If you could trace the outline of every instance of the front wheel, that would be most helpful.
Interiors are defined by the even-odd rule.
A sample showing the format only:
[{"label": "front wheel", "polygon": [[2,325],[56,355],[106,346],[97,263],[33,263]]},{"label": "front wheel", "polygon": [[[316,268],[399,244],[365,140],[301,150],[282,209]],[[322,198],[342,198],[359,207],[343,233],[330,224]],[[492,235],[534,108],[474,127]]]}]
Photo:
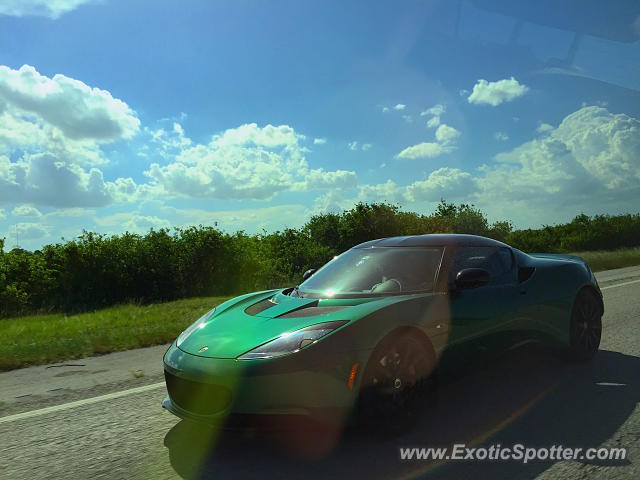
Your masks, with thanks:
[{"label": "front wheel", "polygon": [[570,329],[569,355],[571,359],[576,360],[583,361],[591,359],[597,353],[600,344],[602,327],[602,309],[599,300],[593,292],[589,290],[581,290],[575,299],[571,314]]},{"label": "front wheel", "polygon": [[362,423],[378,426],[388,430],[404,429],[409,426],[410,422],[416,419],[424,408],[426,399],[434,394],[435,380],[433,373],[435,362],[433,355],[416,335],[402,334],[384,340],[376,347],[369,360],[363,378],[358,404],[359,416]]}]

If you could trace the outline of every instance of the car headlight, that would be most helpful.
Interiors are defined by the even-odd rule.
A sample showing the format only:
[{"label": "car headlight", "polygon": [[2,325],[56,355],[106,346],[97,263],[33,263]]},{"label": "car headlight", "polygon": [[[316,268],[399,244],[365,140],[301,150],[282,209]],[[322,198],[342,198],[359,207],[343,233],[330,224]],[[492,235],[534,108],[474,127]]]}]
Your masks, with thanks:
[{"label": "car headlight", "polygon": [[214,313],[216,309],[215,306],[213,309],[207,312],[192,324],[179,335],[176,341],[176,346],[180,346],[193,332],[199,329],[204,328],[207,322]]},{"label": "car headlight", "polygon": [[272,358],[294,353],[307,346],[317,342],[318,340],[348,322],[346,321],[335,321],[316,324],[293,332],[285,333],[276,338],[237,357],[238,360],[262,359]]}]

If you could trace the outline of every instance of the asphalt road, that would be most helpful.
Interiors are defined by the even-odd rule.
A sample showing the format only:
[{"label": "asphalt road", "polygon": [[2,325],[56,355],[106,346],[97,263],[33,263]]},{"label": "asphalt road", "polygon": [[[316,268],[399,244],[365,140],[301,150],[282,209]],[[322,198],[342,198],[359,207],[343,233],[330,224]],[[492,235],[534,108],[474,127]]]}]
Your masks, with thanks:
[{"label": "asphalt road", "polygon": [[[0,422],[0,479],[85,478],[411,478],[425,475],[437,478],[551,478],[640,478],[640,267],[600,273],[598,277],[604,292],[606,309],[601,350],[590,364],[567,364],[540,347],[526,347],[481,364],[441,388],[438,405],[429,409],[411,432],[391,438],[353,429],[342,432],[313,430],[286,434],[220,433],[181,421],[159,408],[165,391],[153,374],[136,383],[117,382],[76,391],[68,397],[35,397],[34,401],[1,413]],[[453,462],[434,464],[423,461],[400,461],[399,447],[449,446],[456,443],[478,446],[523,444],[532,447],[559,445],[578,447],[627,447],[627,459],[612,461],[534,461],[525,465],[519,462]],[[28,383],[29,372],[22,374],[22,381]]]}]

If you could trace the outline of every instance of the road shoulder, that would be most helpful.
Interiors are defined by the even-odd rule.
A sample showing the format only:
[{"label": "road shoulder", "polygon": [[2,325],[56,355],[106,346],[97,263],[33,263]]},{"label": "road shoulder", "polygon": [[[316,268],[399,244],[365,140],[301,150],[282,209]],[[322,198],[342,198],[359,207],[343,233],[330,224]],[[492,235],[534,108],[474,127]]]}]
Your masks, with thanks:
[{"label": "road shoulder", "polygon": [[99,356],[66,361],[47,365],[36,366],[0,373],[0,416],[4,416],[43,407],[55,405],[116,391],[159,382],[163,379],[162,357],[169,345],[162,345],[146,348],[117,352]]}]

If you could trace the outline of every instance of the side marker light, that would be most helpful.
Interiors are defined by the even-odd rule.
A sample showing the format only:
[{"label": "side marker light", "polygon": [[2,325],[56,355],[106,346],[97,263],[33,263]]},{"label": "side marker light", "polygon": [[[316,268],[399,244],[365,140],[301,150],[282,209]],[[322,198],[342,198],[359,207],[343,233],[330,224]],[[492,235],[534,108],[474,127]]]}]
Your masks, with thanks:
[{"label": "side marker light", "polygon": [[348,380],[348,386],[349,390],[353,390],[353,387],[356,375],[358,370],[359,365],[356,361],[352,366]]}]

